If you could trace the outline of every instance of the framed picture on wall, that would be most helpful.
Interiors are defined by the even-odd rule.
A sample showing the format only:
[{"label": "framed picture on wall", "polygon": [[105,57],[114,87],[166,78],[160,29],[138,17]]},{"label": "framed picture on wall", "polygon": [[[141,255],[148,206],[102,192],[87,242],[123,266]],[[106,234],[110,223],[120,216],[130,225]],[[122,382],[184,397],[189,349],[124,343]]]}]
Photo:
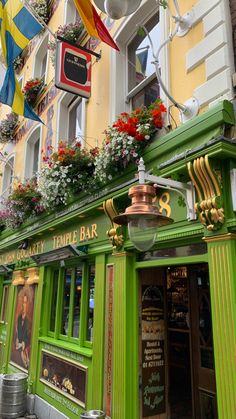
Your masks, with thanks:
[{"label": "framed picture on wall", "polygon": [[87,367],[82,365],[57,356],[50,352],[42,350],[42,361],[40,381],[52,388],[73,401],[83,407],[87,406],[86,405],[87,374]]},{"label": "framed picture on wall", "polygon": [[25,285],[17,287],[17,292],[15,308],[15,314],[13,328],[13,334],[11,354],[11,363],[15,364],[22,369],[28,371],[29,367],[31,350],[31,346],[32,330],[34,311],[35,291],[35,285]]}]

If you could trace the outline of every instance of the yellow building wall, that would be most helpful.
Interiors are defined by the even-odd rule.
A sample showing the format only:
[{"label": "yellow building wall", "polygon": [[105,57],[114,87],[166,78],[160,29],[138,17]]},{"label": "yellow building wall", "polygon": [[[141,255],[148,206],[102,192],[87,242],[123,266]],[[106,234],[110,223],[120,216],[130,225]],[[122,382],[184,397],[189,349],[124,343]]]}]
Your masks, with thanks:
[{"label": "yellow building wall", "polygon": [[[97,60],[93,56],[92,75],[92,94],[86,105],[87,109],[86,117],[85,142],[86,147],[90,148],[101,144],[104,137],[104,131],[108,126],[110,114],[110,109],[112,97],[110,90],[110,74],[112,70],[110,67],[111,57],[111,48],[104,43],[99,43],[96,49],[97,54],[101,52],[101,59]],[[204,62],[197,66],[191,72],[186,72],[186,56],[189,50],[199,43],[203,38],[203,25],[201,21],[190,30],[188,34],[182,37],[175,37],[168,47],[170,80],[170,93],[178,103],[182,103],[191,98],[196,87],[203,84],[206,80],[206,71]],[[60,91],[40,116],[45,125],[42,129],[43,135],[41,148],[45,149],[49,129],[52,130],[52,145],[56,147],[56,141],[58,136],[57,129],[58,101],[64,91]],[[24,165],[25,142],[36,123],[32,123],[28,121],[24,120],[19,127],[32,125],[32,127],[25,132],[15,146],[14,151],[16,157],[15,164],[15,175],[23,179],[24,173],[23,163]],[[49,23],[50,30],[54,33],[58,29],[59,25],[63,25],[64,19],[65,1],[59,0],[57,8]],[[24,83],[32,77],[33,66],[34,62],[34,56],[40,42],[45,32],[32,41],[36,44],[22,71]],[[54,83],[54,68],[49,58],[49,66],[47,72],[47,88],[43,96],[45,96]],[[185,0],[179,0],[181,14],[183,15],[199,2],[195,0],[190,2]],[[10,108],[4,106],[0,106],[0,119],[4,118],[5,114],[10,112]],[[116,21],[111,31],[111,35],[115,34],[122,21]],[[178,109],[173,109],[172,114],[177,123],[180,124]],[[172,14],[176,14],[171,0],[169,2]],[[49,107],[54,107],[51,116],[47,113]],[[0,145],[0,149],[4,150],[5,146]],[[3,171],[4,165],[1,166]]]}]

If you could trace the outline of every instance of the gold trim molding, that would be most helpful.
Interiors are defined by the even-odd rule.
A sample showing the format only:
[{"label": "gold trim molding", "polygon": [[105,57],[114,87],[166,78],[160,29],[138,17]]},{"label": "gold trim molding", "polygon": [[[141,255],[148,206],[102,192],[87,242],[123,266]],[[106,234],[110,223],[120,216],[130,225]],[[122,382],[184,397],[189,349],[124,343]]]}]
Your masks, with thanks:
[{"label": "gold trim molding", "polygon": [[208,231],[212,231],[217,230],[221,228],[225,220],[224,209],[222,205],[222,197],[221,188],[216,174],[211,167],[209,160],[208,155],[204,155],[206,156],[198,158],[193,161],[187,164],[188,173],[196,189],[198,197],[198,202],[195,203],[195,211],[199,214],[199,218],[202,224],[206,227]]},{"label": "gold trim molding", "polygon": [[236,240],[236,234],[232,233],[228,233],[224,234],[215,236],[204,237],[201,239],[207,243],[210,243],[224,241],[229,241]]},{"label": "gold trim molding", "polygon": [[114,220],[113,219],[118,213],[115,208],[113,200],[113,198],[112,198],[103,202],[103,207],[104,211],[110,220],[111,222],[111,226],[110,230],[107,231],[107,235],[113,247],[113,250],[118,250],[123,247],[124,238],[123,240],[123,235],[121,233],[121,226],[112,221]]},{"label": "gold trim molding", "polygon": [[37,267],[31,267],[33,268],[28,268],[26,272],[26,278],[27,276],[26,284],[29,285],[38,284],[39,282],[39,268]]},{"label": "gold trim molding", "polygon": [[17,270],[19,271],[14,271],[13,274],[13,278],[12,285],[15,286],[21,285],[25,285],[25,271],[23,270]]}]

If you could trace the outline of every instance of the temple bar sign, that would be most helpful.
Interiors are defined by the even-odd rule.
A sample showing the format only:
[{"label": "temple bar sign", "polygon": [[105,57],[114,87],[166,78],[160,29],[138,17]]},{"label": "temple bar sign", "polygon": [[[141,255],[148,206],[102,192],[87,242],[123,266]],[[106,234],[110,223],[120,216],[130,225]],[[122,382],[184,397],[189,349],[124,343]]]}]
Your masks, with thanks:
[{"label": "temple bar sign", "polygon": [[52,250],[58,249],[65,246],[70,244],[74,245],[78,245],[84,243],[88,243],[97,239],[98,237],[97,224],[93,224],[80,226],[76,229],[71,230],[62,232],[51,236],[44,239],[43,238],[37,241],[33,241],[29,243],[28,249],[20,249],[18,248],[0,255],[0,264],[11,264],[28,258],[34,255],[43,253]]}]

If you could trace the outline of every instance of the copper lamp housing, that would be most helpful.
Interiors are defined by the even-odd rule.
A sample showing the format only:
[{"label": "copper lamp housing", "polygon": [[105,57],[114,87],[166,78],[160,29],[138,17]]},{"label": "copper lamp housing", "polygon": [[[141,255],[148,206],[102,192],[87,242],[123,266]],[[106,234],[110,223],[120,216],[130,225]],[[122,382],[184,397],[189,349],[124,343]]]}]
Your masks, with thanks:
[{"label": "copper lamp housing", "polygon": [[153,226],[162,226],[170,224],[174,221],[169,217],[161,215],[157,207],[153,205],[153,201],[156,196],[156,190],[153,186],[146,184],[140,184],[130,188],[128,194],[132,201],[131,206],[127,207],[124,213],[118,215],[114,217],[113,221],[120,225],[127,225],[131,219],[142,217],[153,221]]}]

